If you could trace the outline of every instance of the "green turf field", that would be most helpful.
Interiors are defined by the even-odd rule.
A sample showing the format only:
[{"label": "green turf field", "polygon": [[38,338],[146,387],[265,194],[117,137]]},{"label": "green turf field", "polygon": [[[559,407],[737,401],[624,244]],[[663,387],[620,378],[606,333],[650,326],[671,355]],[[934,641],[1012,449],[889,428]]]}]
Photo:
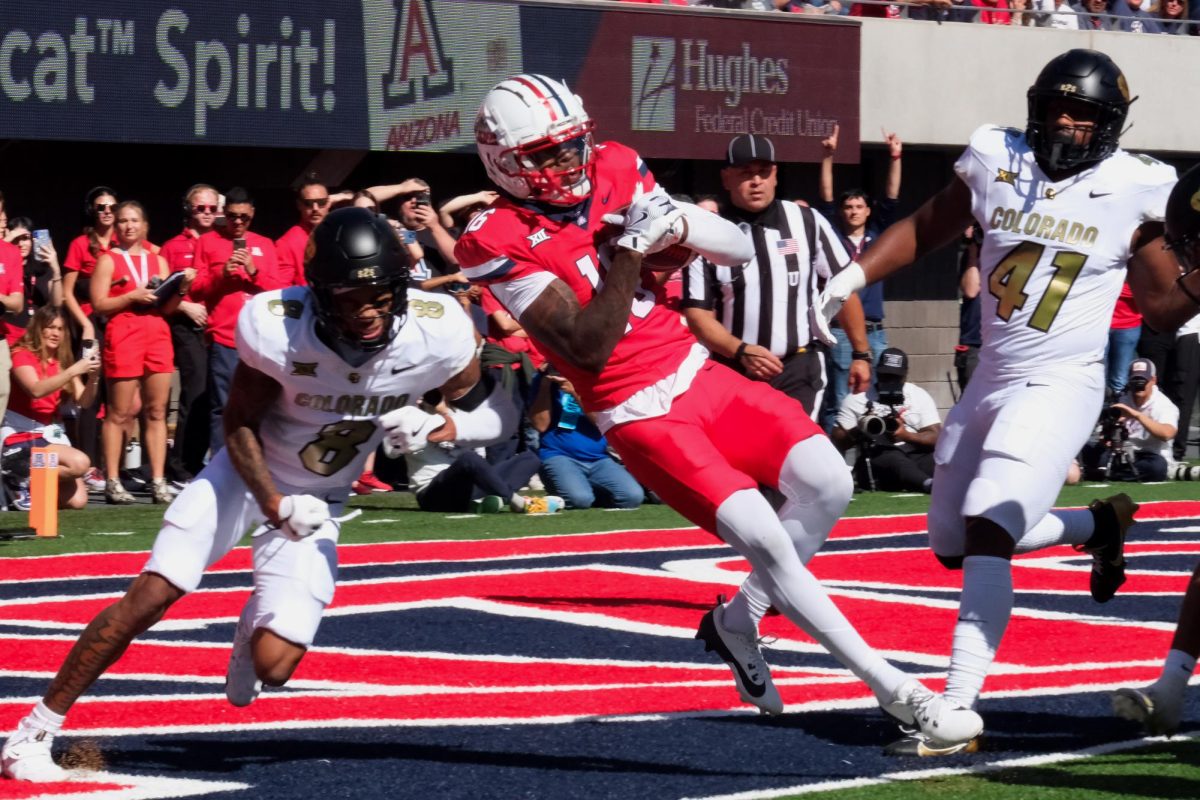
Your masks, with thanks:
[{"label": "green turf field", "polygon": [[[501,537],[625,529],[645,529],[683,527],[691,525],[673,510],[661,505],[646,505],[634,511],[570,511],[547,517],[529,517],[508,513],[489,515],[445,515],[418,511],[411,493],[393,493],[351,498],[350,507],[363,509],[364,514],[344,526],[341,541],[350,543],[434,539],[474,538],[482,535]],[[143,503],[132,506],[93,505],[81,511],[59,512],[59,539],[0,541],[0,558],[82,552],[148,550],[161,522],[163,507]],[[1089,484],[1064,488],[1057,503],[1061,506],[1084,506],[1092,499],[1124,491],[1138,500],[1200,500],[1200,483],[1185,482],[1145,485],[1131,483],[1108,486]],[[928,496],[881,493],[857,493],[850,505],[846,516],[894,515],[924,513],[928,507]],[[26,515],[18,512],[0,513],[0,532],[25,526]]]}]

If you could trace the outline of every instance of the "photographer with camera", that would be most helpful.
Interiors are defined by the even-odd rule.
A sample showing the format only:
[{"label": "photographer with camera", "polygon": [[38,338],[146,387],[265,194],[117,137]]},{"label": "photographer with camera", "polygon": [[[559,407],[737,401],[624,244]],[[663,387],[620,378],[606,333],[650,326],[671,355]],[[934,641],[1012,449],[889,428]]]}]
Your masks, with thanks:
[{"label": "photographer with camera", "polygon": [[1179,410],[1165,394],[1157,389],[1156,367],[1148,358],[1138,358],[1130,364],[1125,390],[1117,402],[1104,409],[1100,419],[1101,434],[1098,441],[1088,443],[1083,450],[1084,476],[1092,480],[1144,481],[1161,481],[1167,479],[1172,460],[1172,447],[1178,424]]},{"label": "photographer with camera", "polygon": [[931,492],[934,467],[933,453],[941,427],[941,420],[932,397],[922,388],[906,381],[909,363],[906,352],[894,347],[883,350],[876,367],[874,384],[867,391],[848,395],[841,405],[831,437],[834,444],[843,452],[858,447],[858,458],[853,468],[858,487],[867,490]]}]

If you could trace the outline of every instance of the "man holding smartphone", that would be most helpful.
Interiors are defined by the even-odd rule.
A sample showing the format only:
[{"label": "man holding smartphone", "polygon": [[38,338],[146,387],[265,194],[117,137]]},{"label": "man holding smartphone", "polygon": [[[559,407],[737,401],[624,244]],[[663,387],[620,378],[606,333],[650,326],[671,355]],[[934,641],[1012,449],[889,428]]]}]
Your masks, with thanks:
[{"label": "man holding smartphone", "polygon": [[210,449],[214,455],[224,445],[223,414],[233,373],[238,361],[236,347],[236,324],[239,313],[251,295],[284,286],[278,276],[278,264],[276,248],[270,239],[249,230],[255,214],[254,200],[243,187],[235,187],[226,192],[225,213],[226,224],[201,236],[197,243],[194,263],[197,275],[191,290],[193,295],[204,303],[208,313],[206,330],[209,346]]},{"label": "man holding smartphone", "polygon": [[443,291],[458,295],[470,295],[471,289],[468,280],[460,271],[453,252],[456,242],[454,235],[443,226],[432,204],[430,188],[422,179],[413,178],[413,182],[424,184],[423,190],[402,195],[399,199],[399,221],[406,231],[411,232],[415,241],[423,249],[423,257],[413,266],[409,284],[426,291]]}]

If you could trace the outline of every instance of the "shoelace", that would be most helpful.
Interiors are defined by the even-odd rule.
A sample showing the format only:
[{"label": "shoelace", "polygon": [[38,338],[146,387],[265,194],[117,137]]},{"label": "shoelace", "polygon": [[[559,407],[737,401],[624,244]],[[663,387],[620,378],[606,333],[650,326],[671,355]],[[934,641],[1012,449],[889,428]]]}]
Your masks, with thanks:
[{"label": "shoelace", "polygon": [[756,682],[760,681],[761,675],[767,672],[765,661],[758,646],[763,640],[742,633],[730,632],[738,643],[747,653],[745,664],[747,671]]}]

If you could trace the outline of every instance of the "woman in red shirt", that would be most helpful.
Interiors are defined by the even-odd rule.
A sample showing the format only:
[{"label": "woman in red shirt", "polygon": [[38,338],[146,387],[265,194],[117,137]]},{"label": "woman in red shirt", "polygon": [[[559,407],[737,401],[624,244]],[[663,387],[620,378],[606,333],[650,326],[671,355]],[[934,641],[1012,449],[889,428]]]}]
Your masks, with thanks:
[{"label": "woman in red shirt", "polygon": [[163,316],[173,312],[195,276],[194,270],[186,269],[179,289],[160,301],[152,289],[169,275],[169,265],[146,242],[149,226],[143,207],[135,201],[126,201],[116,206],[116,234],[112,247],[98,258],[90,285],[91,302],[97,312],[108,318],[103,345],[103,364],[107,385],[107,402],[101,437],[106,481],[105,495],[108,503],[127,504],[135,501],[118,479],[124,445],[124,433],[138,410],[140,392],[143,446],[151,468],[153,502],[170,503],[174,495],[164,479],[167,436],[166,415],[174,357],[169,327]]},{"label": "woman in red shirt", "polygon": [[[66,394],[80,406],[90,405],[97,392],[100,361],[94,348],[77,362],[73,357],[70,338],[62,311],[54,306],[46,304],[34,312],[23,335],[13,347],[12,389],[5,424],[18,429],[31,429],[29,422],[50,425],[60,422],[61,395]],[[83,508],[87,505],[88,494],[82,478],[91,465],[90,458],[80,450],[63,444],[49,444],[49,448],[57,452],[59,459],[59,506],[63,508]]]},{"label": "woman in red shirt", "polygon": [[65,271],[63,285],[65,307],[78,327],[82,339],[95,339],[95,331],[91,316],[91,306],[89,284],[99,257],[111,246],[115,232],[115,225],[117,200],[115,191],[106,186],[98,186],[89,191],[85,197],[85,215],[87,222],[81,234],[71,241],[63,265]]}]

